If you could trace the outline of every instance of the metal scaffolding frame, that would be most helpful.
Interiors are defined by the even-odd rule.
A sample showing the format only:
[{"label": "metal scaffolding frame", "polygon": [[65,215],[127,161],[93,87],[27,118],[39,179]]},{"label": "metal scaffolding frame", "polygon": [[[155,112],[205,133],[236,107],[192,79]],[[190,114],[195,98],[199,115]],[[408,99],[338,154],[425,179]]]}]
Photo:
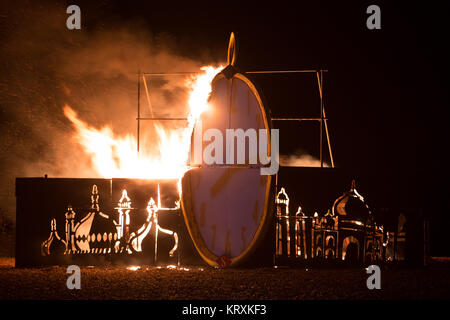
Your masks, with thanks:
[{"label": "metal scaffolding frame", "polygon": [[[313,69],[309,70],[273,70],[253,71],[245,72],[245,74],[282,74],[305,73],[316,73],[320,99],[320,117],[307,118],[303,117],[285,118],[273,117],[271,121],[317,121],[320,123],[319,148],[321,168],[323,168],[324,163],[323,140],[323,133],[325,132],[328,148],[329,156],[332,168],[334,168],[334,161],[329,132],[323,99],[323,85],[324,73],[329,71],[324,69]],[[139,72],[138,73],[138,84],[137,121],[137,151],[139,154],[140,148],[140,122],[144,120],[155,121],[187,121],[187,117],[154,117],[153,110],[150,98],[149,89],[146,79],[147,76],[185,76],[200,73],[198,72],[178,72],[166,73],[162,72],[154,73]],[[151,117],[141,117],[140,100],[141,82],[141,78],[144,85],[145,92],[151,115]]]}]

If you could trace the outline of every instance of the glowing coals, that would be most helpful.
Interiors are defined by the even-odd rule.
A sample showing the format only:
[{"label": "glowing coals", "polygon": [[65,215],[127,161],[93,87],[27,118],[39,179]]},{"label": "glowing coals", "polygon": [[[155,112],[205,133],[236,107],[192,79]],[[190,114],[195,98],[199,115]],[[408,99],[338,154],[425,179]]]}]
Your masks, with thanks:
[{"label": "glowing coals", "polygon": [[139,266],[130,266],[126,268],[129,270],[134,271],[140,270],[142,268]]}]

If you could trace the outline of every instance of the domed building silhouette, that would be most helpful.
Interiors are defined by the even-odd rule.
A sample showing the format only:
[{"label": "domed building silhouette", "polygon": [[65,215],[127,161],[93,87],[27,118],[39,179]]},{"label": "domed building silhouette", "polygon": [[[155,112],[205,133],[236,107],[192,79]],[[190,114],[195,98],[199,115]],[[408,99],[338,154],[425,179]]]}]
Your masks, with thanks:
[{"label": "domed building silhouette", "polygon": [[[311,215],[307,215],[299,208],[295,217],[277,214],[276,259],[282,263],[287,260],[297,258],[304,260],[327,260],[344,261],[350,263],[370,263],[382,260],[384,256],[383,243],[385,237],[383,226],[376,223],[373,213],[361,195],[357,191],[355,182],[353,179],[350,189],[335,200],[326,214],[321,216],[316,212]],[[289,202],[284,199],[289,199],[283,187],[276,199],[277,212],[289,212]],[[292,250],[286,250],[290,245]],[[295,241],[291,241],[294,236]],[[290,252],[295,252],[294,256]]]}]

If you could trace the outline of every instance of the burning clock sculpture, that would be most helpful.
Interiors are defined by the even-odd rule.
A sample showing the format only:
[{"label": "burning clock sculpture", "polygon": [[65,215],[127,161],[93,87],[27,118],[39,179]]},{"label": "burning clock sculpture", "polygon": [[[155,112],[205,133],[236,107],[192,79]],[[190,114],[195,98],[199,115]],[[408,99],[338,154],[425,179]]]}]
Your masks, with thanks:
[{"label": "burning clock sculpture", "polygon": [[[201,115],[203,129],[214,129],[222,132],[223,137],[228,130],[241,129],[244,133],[249,129],[266,132],[267,157],[271,153],[273,143],[270,133],[275,121],[318,121],[320,125],[320,168],[280,167],[279,172],[262,175],[260,170],[266,166],[252,163],[249,152],[239,165],[228,165],[228,158],[220,163],[211,164],[191,158],[185,173],[179,180],[99,179],[16,178],[17,216],[16,249],[16,266],[29,266],[42,264],[106,262],[115,260],[140,263],[177,262],[181,260],[206,263],[212,266],[235,266],[245,264],[282,264],[294,261],[355,260],[364,263],[388,259],[397,249],[391,250],[392,234],[375,222],[372,212],[352,183],[351,190],[332,202],[349,176],[336,174],[322,96],[323,74],[326,70],[298,70],[242,72],[236,66],[236,43],[233,33],[229,41],[228,64],[211,82],[210,101],[214,110]],[[266,102],[251,75],[273,73],[311,73],[316,76],[320,95],[320,118],[278,118],[271,116]],[[324,132],[328,145],[330,168],[325,168],[322,148]],[[202,135],[202,127],[197,122],[193,127],[193,141],[198,130]],[[137,145],[139,150],[139,121],[144,120],[138,112],[138,137]],[[91,193],[90,205],[86,206],[88,189]],[[290,211],[289,207],[293,202],[298,211]],[[50,236],[45,237],[50,221]],[[321,216],[311,212],[328,212]],[[191,157],[197,152],[191,148]]]}]

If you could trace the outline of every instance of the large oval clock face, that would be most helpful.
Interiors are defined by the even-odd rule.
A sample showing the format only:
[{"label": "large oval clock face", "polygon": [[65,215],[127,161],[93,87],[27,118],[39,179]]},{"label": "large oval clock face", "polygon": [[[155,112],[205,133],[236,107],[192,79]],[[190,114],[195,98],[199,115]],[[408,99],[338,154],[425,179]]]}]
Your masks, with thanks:
[{"label": "large oval clock face", "polygon": [[[196,164],[191,157],[191,164],[199,166],[188,171],[182,179],[182,205],[183,213],[188,230],[195,245],[202,258],[211,266],[232,266],[237,265],[249,258],[265,234],[270,219],[269,205],[272,177],[267,175],[261,175],[259,162],[251,154],[247,137],[245,147],[245,156],[238,161],[237,149],[238,141],[234,140],[234,149],[226,141],[226,129],[241,129],[245,132],[249,129],[253,129],[258,133],[260,129],[270,130],[269,123],[261,98],[253,85],[244,75],[238,73],[228,80],[223,74],[218,74],[212,82],[210,109],[202,113],[201,126],[195,126],[193,138],[199,129],[204,133],[211,128],[222,132],[223,142],[223,158],[212,164],[204,161]],[[266,154],[270,153],[270,137],[268,133]],[[210,141],[203,141],[202,152],[207,148]],[[196,152],[191,147],[191,155]]]}]

